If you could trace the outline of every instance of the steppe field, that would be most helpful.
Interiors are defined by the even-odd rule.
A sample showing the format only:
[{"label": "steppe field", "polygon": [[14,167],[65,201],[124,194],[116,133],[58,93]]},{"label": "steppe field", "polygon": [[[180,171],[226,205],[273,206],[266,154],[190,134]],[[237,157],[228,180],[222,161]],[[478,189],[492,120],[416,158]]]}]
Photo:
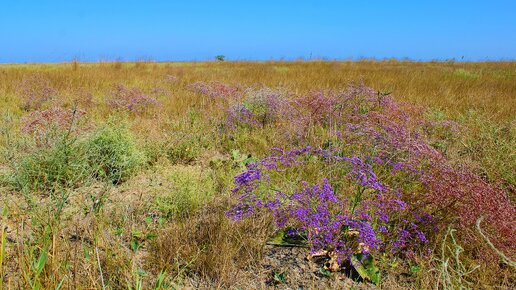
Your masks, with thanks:
[{"label": "steppe field", "polygon": [[0,65],[0,289],[446,289],[516,289],[516,62],[425,62],[364,60],[360,61],[224,62],[118,62]]}]

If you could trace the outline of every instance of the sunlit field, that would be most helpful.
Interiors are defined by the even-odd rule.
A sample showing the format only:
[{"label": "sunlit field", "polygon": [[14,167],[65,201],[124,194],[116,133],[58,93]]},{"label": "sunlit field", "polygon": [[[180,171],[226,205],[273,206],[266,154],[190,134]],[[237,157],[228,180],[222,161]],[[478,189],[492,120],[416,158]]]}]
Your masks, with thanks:
[{"label": "sunlit field", "polygon": [[417,62],[389,61],[201,62],[170,63],[126,62],[0,65],[0,211],[2,223],[0,245],[0,289],[176,289],[191,288],[260,289],[265,288],[304,289],[516,289],[516,195],[516,62]]}]

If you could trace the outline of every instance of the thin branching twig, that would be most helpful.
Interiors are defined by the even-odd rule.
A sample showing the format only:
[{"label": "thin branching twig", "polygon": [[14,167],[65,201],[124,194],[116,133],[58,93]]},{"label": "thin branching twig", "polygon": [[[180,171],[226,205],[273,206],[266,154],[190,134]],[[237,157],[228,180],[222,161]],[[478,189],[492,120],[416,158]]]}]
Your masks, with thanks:
[{"label": "thin branching twig", "polygon": [[104,290],[106,289],[105,286],[103,274],[100,261],[98,250],[98,247],[95,247],[97,261],[99,269],[102,286],[102,289]]},{"label": "thin branching twig", "polygon": [[490,247],[493,251],[494,251],[501,257],[503,262],[508,265],[514,268],[516,268],[516,262],[513,261],[509,258],[502,252],[495,247],[490,240],[482,231],[480,225],[482,221],[484,218],[484,216],[482,216],[477,219],[476,223],[476,227],[479,233],[484,240]]}]

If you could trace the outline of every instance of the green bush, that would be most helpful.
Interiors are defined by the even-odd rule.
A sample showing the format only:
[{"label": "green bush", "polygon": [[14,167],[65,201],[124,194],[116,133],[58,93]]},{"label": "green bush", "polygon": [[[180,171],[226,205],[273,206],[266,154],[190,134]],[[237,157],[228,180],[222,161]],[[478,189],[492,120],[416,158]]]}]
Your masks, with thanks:
[{"label": "green bush", "polygon": [[139,151],[136,142],[128,130],[121,126],[115,126],[110,123],[96,131],[92,134],[82,139],[72,138],[67,135],[59,136],[57,141],[50,146],[40,147],[35,147],[19,158],[15,165],[10,178],[2,178],[11,180],[17,190],[47,191],[66,188],[75,188],[91,178],[116,184],[124,181],[140,166],[145,162],[144,154]]},{"label": "green bush", "polygon": [[49,148],[40,148],[22,157],[16,165],[12,179],[16,188],[19,190],[48,191],[54,190],[60,188],[72,188],[78,186],[88,174],[89,169],[85,159],[84,153],[74,140],[65,140]]},{"label": "green bush", "polygon": [[109,124],[97,130],[87,141],[85,145],[88,163],[91,168],[92,176],[97,179],[110,181],[114,184],[118,184],[124,181],[139,167],[145,163],[145,155],[139,151],[135,140],[126,127]]}]

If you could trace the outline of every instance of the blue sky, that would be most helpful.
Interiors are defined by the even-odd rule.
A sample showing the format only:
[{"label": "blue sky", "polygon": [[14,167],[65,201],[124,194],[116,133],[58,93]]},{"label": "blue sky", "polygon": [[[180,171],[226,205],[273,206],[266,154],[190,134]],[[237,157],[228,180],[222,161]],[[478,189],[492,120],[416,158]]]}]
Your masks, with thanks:
[{"label": "blue sky", "polygon": [[77,58],[83,61],[149,59],[158,61],[173,60],[207,60],[221,54],[232,60],[256,60],[310,58],[346,59],[353,58],[408,58],[416,60],[448,59],[481,60],[516,60],[516,1],[440,1],[370,1],[364,0],[342,1],[199,1],[195,0],[175,1],[148,0],[144,1],[98,1],[0,0],[0,63],[27,62],[60,62]]}]

